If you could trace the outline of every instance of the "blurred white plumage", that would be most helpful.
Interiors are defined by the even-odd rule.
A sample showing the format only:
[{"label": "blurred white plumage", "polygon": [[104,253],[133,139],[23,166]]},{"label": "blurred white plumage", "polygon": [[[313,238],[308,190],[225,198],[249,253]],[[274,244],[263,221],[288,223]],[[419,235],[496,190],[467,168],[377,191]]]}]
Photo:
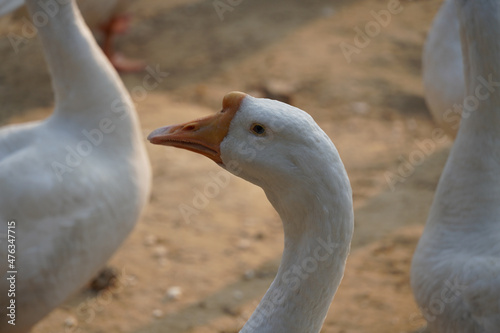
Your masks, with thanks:
[{"label": "blurred white plumage", "polygon": [[463,100],[465,96],[465,83],[463,62],[459,26],[459,22],[455,5],[454,0],[445,0],[435,18],[429,33],[424,47],[423,58],[423,80],[426,103],[436,124],[446,132],[450,137],[455,138],[460,123],[460,119]]},{"label": "blurred white plumage", "polygon": [[413,292],[432,333],[497,333],[500,329],[500,157],[500,92],[497,88],[500,75],[500,6],[497,0],[458,0],[454,3],[447,1],[444,6],[456,6],[455,19],[459,22],[462,47],[460,59],[464,59],[465,80],[458,82],[464,89],[463,96],[467,97],[458,133],[439,182],[426,225],[413,259],[411,271],[411,281]]},{"label": "blurred white plumage", "polygon": [[[50,19],[47,25],[39,28],[39,34],[52,78],[55,95],[55,109],[53,114],[43,121],[7,126],[0,129],[0,245],[0,257],[7,259],[7,222],[15,221],[16,262],[16,326],[8,325],[5,312],[10,300],[4,291],[0,297],[0,332],[24,332],[92,278],[122,243],[137,222],[150,192],[151,171],[135,109],[126,89],[85,25],[73,1],[61,6],[59,14]],[[0,262],[1,275],[0,290],[8,290],[6,259]],[[39,10],[38,0],[26,0],[31,14]]]}]

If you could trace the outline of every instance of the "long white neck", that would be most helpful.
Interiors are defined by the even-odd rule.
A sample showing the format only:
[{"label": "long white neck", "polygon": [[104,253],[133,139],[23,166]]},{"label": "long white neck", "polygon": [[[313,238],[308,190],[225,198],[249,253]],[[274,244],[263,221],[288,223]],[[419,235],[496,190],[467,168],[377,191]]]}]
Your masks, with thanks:
[{"label": "long white neck", "polygon": [[[90,119],[92,115],[102,114],[104,110],[120,109],[115,113],[135,113],[128,94],[117,74],[102,52],[85,23],[74,1],[48,1],[26,0],[26,5],[38,31],[52,78],[55,96],[55,115],[63,117],[67,116],[72,117],[78,116],[84,111],[82,118]],[[39,3],[45,3],[46,7],[42,8]]]},{"label": "long white neck", "polygon": [[498,199],[500,195],[500,180],[498,176],[500,169],[500,101],[500,42],[500,7],[498,2],[493,0],[479,1],[457,0],[457,7],[461,28],[461,38],[464,57],[464,68],[466,84],[466,94],[463,114],[459,131],[441,178],[430,215],[428,223],[454,226],[456,230],[470,229],[488,233],[489,227],[496,223],[500,214]]},{"label": "long white neck", "polygon": [[[500,136],[497,134],[500,123],[500,66],[498,59],[500,52],[500,43],[496,42],[500,39],[500,16],[498,3],[492,0],[482,1],[465,1],[459,0],[457,9],[460,21],[460,25],[466,87],[466,96],[464,102],[464,115],[460,131],[471,137],[471,132],[479,131],[488,135]],[[483,79],[492,81],[494,85],[487,85]]]},{"label": "long white neck", "polygon": [[243,333],[260,332],[287,333],[315,333],[319,332],[333,298],[342,278],[351,240],[353,229],[352,195],[348,179],[342,166],[342,174],[333,169],[323,170],[321,179],[316,183],[295,184],[283,191],[266,190],[266,194],[283,221],[285,240],[284,252],[276,278],[251,317],[241,331]]}]

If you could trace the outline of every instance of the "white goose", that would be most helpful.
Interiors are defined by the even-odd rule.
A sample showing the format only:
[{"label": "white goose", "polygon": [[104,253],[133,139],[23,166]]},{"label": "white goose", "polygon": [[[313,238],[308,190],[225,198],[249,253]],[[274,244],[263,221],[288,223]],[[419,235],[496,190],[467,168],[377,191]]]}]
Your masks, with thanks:
[{"label": "white goose", "polygon": [[334,145],[308,114],[301,110],[278,101],[254,98],[242,93],[234,92],[225,96],[222,111],[212,116],[180,125],[156,129],[148,138],[152,143],[183,148],[205,155],[232,173],[261,187],[282,219],[285,236],[284,252],[276,278],[241,332],[306,333],[319,333],[333,297],[341,281],[353,231],[353,212],[351,188],[345,169]]},{"label": "white goose", "polygon": [[458,19],[456,10],[454,0],[445,0],[434,20],[426,41],[423,54],[423,81],[426,101],[430,111],[437,125],[441,128],[451,137],[455,138],[460,122],[460,114],[461,108],[465,94],[465,88],[464,71]]},{"label": "white goose", "polygon": [[[4,127],[0,131],[0,255],[0,292],[0,332],[24,332],[89,280],[105,263],[125,239],[136,223],[149,195],[151,172],[134,106],[124,86],[85,25],[73,0],[65,1],[47,24],[39,28],[39,34],[52,77],[55,94],[55,111],[49,118],[43,121]],[[12,220],[15,224],[15,267],[7,267],[7,225]],[[15,296],[8,297],[9,284],[6,279],[12,270],[17,271]],[[11,325],[5,312],[11,300],[15,300],[15,326]],[[32,15],[40,10],[38,0],[25,0]]]},{"label": "white goose", "polygon": [[[95,32],[101,32],[103,35],[102,48],[105,54],[116,69],[122,72],[131,72],[140,71],[145,68],[145,63],[140,60],[129,59],[119,52],[116,52],[114,45],[114,39],[116,35],[125,33],[128,30],[132,15],[126,11],[133,0],[77,0],[80,11],[85,20],[86,24]],[[24,4],[24,0],[3,0],[0,4],[0,16],[4,15],[17,9]],[[53,2],[47,1],[41,13],[51,15],[55,4],[63,1]]]},{"label": "white goose", "polygon": [[498,333],[500,329],[500,141],[500,91],[497,84],[487,87],[480,84],[477,78],[482,77],[496,82],[500,80],[500,2],[493,0],[457,0],[457,7],[460,20],[467,96],[476,96],[478,103],[474,108],[465,107],[458,134],[439,183],[424,232],[414,255],[411,272],[411,283],[416,300],[427,320],[430,331],[434,333]]}]

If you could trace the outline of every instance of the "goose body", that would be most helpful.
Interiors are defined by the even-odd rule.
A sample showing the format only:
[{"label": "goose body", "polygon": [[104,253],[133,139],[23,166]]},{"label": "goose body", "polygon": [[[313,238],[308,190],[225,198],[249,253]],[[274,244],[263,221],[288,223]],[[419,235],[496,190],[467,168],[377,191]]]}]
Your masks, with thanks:
[{"label": "goose body", "polygon": [[441,128],[451,137],[455,138],[460,122],[460,114],[462,105],[465,95],[465,85],[463,61],[458,18],[454,0],[445,0],[434,20],[426,41],[423,54],[423,80],[426,103],[437,125]]},{"label": "goose body", "polygon": [[[7,259],[7,224],[12,220],[15,224],[16,316],[15,327],[4,320],[0,321],[0,332],[26,332],[37,322],[92,278],[116,250],[134,227],[149,195],[151,174],[149,162],[142,142],[139,124],[132,102],[123,84],[86,27],[74,2],[70,1],[59,7],[59,12],[44,26],[39,28],[39,34],[50,71],[55,94],[55,110],[50,117],[42,121],[4,127],[0,129],[0,241],[0,256]],[[12,297],[7,297],[9,270],[5,259],[0,264],[2,275],[0,282],[0,312],[5,320],[7,307]],[[38,0],[26,0],[31,15],[39,10]]]},{"label": "goose body", "polygon": [[498,2],[493,0],[475,1],[457,0],[457,5],[460,21],[466,84],[466,95],[475,96],[479,92],[482,100],[474,108],[465,104],[459,131],[440,179],[426,225],[413,259],[411,271],[411,283],[416,301],[420,307],[432,333],[495,333],[500,331],[500,157],[500,91],[483,88],[478,89],[478,77],[491,78],[496,82],[500,76],[500,66],[497,60],[500,56],[500,7]]},{"label": "goose body", "polygon": [[232,173],[261,187],[282,219],[285,237],[283,257],[276,277],[255,311],[240,332],[246,333],[256,332],[291,333],[318,333],[321,328],[331,302],[342,278],[353,230],[353,218],[352,195],[348,177],[335,147],[328,137],[306,112],[277,101],[252,97],[241,93],[234,92],[225,96],[222,111],[213,116],[180,125],[165,127],[154,131],[148,138],[152,143],[183,148],[205,155]]}]

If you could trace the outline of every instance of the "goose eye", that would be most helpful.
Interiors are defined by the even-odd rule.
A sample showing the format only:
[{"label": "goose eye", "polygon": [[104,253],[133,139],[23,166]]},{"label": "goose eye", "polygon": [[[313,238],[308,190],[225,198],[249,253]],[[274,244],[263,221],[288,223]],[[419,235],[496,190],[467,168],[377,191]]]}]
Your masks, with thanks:
[{"label": "goose eye", "polygon": [[264,135],[265,133],[265,127],[263,125],[257,124],[253,124],[251,127],[251,131],[255,134],[260,135]]}]

